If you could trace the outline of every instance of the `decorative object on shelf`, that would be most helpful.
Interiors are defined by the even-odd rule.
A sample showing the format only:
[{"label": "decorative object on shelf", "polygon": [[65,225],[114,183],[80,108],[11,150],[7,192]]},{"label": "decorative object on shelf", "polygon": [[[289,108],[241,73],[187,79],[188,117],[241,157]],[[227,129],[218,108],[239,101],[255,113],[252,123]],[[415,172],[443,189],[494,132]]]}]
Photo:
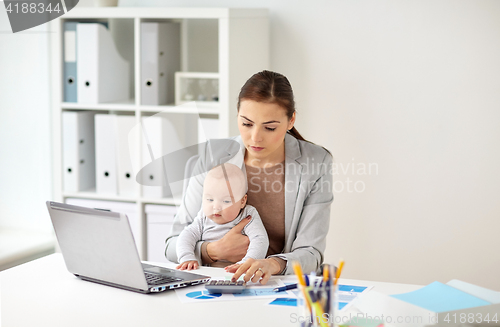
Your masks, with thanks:
[{"label": "decorative object on shelf", "polygon": [[176,95],[175,100],[175,104],[178,105],[191,101],[198,101],[206,103],[218,103],[219,97],[219,73],[188,72],[175,72],[175,91]]}]

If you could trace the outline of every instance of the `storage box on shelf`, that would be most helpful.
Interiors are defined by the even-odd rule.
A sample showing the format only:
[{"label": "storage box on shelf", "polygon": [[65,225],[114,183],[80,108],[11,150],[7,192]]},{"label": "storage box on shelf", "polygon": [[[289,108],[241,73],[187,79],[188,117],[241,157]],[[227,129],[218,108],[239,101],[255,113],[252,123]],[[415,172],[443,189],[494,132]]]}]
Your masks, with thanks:
[{"label": "storage box on shelf", "polygon": [[176,87],[175,91],[175,102],[177,105],[192,101],[199,101],[206,105],[212,105],[217,106],[219,99],[219,73],[177,72],[175,73],[175,83]]},{"label": "storage box on shelf", "polygon": [[[236,120],[236,102],[240,87],[253,73],[269,68],[268,9],[205,8],[136,8],[132,7],[96,8],[74,8],[62,17],[51,22],[52,63],[53,71],[52,75],[54,166],[55,201],[64,202],[68,198],[125,202],[136,207],[137,222],[133,222],[139,253],[142,259],[147,259],[147,232],[146,205],[179,205],[182,180],[164,190],[159,186],[142,185],[135,181],[141,169],[164,156],[183,148],[197,149],[196,144],[210,138],[238,135]],[[62,119],[64,112],[91,111],[94,116],[111,115],[110,124],[117,124],[114,136],[115,155],[116,191],[101,194],[95,187],[72,189],[64,189],[63,177],[65,168],[63,164]],[[76,92],[76,99],[67,95],[68,67],[76,68],[81,57],[87,54],[75,48],[80,43],[99,52],[93,60],[103,57],[120,63],[128,73],[129,78],[110,72],[96,76],[109,83],[115,82],[122,85],[119,91],[126,95],[109,98],[97,96],[91,103],[83,103]],[[176,71],[181,79],[186,78],[197,82],[198,93],[191,95],[196,102],[180,104],[190,98],[180,89],[174,88]],[[148,127],[148,123],[157,120],[166,129],[157,131]],[[78,27],[80,22],[84,30],[90,29],[83,40],[78,39]],[[170,169],[164,174],[178,176],[183,167],[180,163],[176,169]],[[107,44],[94,45],[89,34]],[[123,158],[128,156],[133,173],[128,172],[131,168],[124,164]],[[77,69],[73,82],[78,86],[80,82]],[[180,91],[183,98],[176,102],[175,93]],[[197,152],[181,154],[183,160]],[[89,84],[101,88],[101,82]],[[149,249],[160,254],[163,249]],[[79,70],[84,69],[81,61]],[[128,122],[121,124],[122,118]]]}]

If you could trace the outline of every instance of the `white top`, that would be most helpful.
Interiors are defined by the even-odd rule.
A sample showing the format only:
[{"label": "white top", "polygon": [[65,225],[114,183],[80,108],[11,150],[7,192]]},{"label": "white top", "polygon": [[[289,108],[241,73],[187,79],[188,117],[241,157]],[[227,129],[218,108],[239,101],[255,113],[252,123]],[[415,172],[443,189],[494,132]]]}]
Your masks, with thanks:
[{"label": "white top", "polygon": [[[243,234],[249,237],[250,243],[246,255],[239,263],[245,262],[248,258],[259,259],[265,259],[269,245],[268,235],[256,208],[250,205],[246,205],[235,219],[225,224],[218,224],[213,221],[204,214],[202,208],[198,213],[193,222],[182,231],[177,242],[177,255],[180,264],[187,261],[198,261],[194,252],[197,242],[202,241],[206,241],[210,242],[219,240],[228,232],[245,218],[250,215],[252,217],[250,221],[243,229]],[[201,265],[203,263],[197,262]]]}]

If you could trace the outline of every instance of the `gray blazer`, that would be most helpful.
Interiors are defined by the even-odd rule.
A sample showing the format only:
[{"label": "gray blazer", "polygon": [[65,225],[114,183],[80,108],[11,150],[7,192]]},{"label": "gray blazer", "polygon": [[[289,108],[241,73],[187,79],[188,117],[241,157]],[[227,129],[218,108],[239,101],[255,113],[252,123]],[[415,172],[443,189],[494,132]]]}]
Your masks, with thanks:
[{"label": "gray blazer", "polygon": [[[298,140],[290,134],[285,135],[285,243],[283,252],[274,256],[286,260],[287,264],[283,274],[293,274],[292,261],[299,261],[304,272],[318,271],[323,261],[323,255],[326,245],[326,236],[328,231],[330,219],[330,208],[333,200],[332,185],[332,156],[323,148],[308,142]],[[215,166],[226,162],[230,162],[244,169],[244,154],[246,150],[240,136],[224,139],[210,140],[200,153],[200,157],[193,170],[193,175],[190,179],[187,190],[174,221],[171,234],[166,241],[165,255],[168,260],[177,262],[176,243],[178,236],[183,229],[192,222],[201,208],[203,183],[207,172]],[[201,248],[202,240],[196,245],[195,254],[201,263]]]}]

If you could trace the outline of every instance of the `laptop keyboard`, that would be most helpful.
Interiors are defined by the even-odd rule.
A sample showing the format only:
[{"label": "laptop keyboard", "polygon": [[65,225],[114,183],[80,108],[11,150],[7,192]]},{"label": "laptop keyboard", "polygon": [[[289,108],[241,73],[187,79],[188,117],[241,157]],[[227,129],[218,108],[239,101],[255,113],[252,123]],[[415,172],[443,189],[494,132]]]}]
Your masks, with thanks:
[{"label": "laptop keyboard", "polygon": [[145,276],[148,283],[148,284],[153,285],[157,285],[169,283],[182,280],[181,278],[169,277],[161,275],[148,272],[145,272]]}]

